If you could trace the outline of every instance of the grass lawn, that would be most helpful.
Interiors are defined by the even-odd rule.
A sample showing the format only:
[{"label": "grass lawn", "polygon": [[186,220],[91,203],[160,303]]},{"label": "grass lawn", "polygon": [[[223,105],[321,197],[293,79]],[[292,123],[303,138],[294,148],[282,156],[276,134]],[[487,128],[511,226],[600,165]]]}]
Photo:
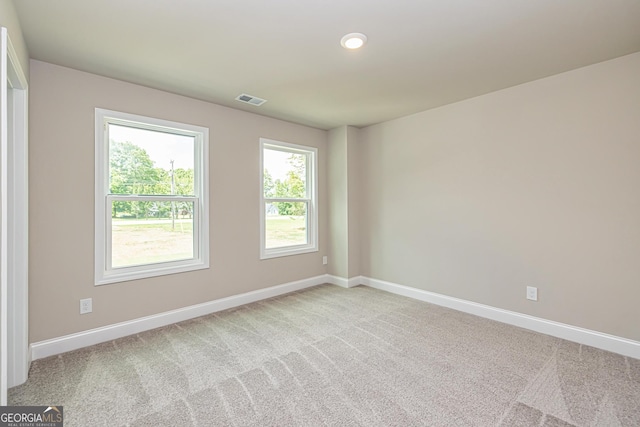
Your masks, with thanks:
[{"label": "grass lawn", "polygon": [[[193,258],[193,224],[191,219],[176,219],[174,229],[170,219],[112,219],[112,258],[113,268],[186,259]],[[266,220],[266,247],[270,248],[306,244],[306,224],[304,216],[287,216],[269,215]]]},{"label": "grass lawn", "polygon": [[113,267],[121,267],[170,261],[185,259],[193,258],[193,225],[191,220],[177,219],[173,230],[171,220],[124,220],[114,219],[112,225],[112,259]]},{"label": "grass lawn", "polygon": [[266,248],[273,248],[294,245],[307,244],[306,227],[305,216],[288,216],[268,215],[266,221]]}]

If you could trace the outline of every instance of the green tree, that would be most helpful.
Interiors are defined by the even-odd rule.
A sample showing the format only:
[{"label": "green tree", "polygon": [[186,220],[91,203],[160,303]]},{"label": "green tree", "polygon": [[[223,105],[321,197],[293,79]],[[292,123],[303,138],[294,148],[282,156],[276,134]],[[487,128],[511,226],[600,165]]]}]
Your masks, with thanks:
[{"label": "green tree", "polygon": [[288,160],[290,164],[293,168],[297,176],[301,179],[303,183],[306,182],[307,156],[302,154],[296,154],[292,153],[289,157]]},{"label": "green tree", "polygon": [[[278,180],[275,181],[275,198],[302,198],[306,197],[306,187],[304,182],[296,170],[292,170],[288,172],[284,181]],[[305,204],[298,202],[279,202],[278,207],[279,215],[298,216],[305,214]]]},{"label": "green tree", "polygon": [[273,180],[273,178],[267,169],[264,169],[263,178],[264,196],[268,198],[275,197],[275,184]]},{"label": "green tree", "polygon": [[193,195],[195,191],[194,188],[194,173],[193,169],[185,169],[179,168],[174,170],[174,176],[175,194],[182,195]]},{"label": "green tree", "polygon": [[[156,167],[147,152],[142,148],[130,142],[118,142],[111,140],[110,145],[110,194],[180,195],[193,195],[195,191],[194,186],[194,170],[178,168],[173,171],[174,177],[174,190],[172,194],[171,171],[160,167]],[[145,201],[123,202],[118,201],[113,204],[112,216],[129,215],[146,218],[149,214],[157,218],[165,218],[171,215],[171,202],[149,202]],[[193,208],[191,203],[181,203],[178,207],[181,212],[187,212],[191,217]]]},{"label": "green tree", "polygon": [[157,181],[152,190],[152,194],[163,195],[167,195],[171,194],[171,186],[170,171],[166,170],[159,167],[155,167],[156,177],[157,175]]},{"label": "green tree", "polygon": [[[144,149],[130,142],[122,142],[110,141],[110,194],[153,194],[155,189],[159,182],[158,172],[148,154]],[[113,202],[112,216],[116,217],[119,212],[140,217],[146,217],[150,202]]]}]

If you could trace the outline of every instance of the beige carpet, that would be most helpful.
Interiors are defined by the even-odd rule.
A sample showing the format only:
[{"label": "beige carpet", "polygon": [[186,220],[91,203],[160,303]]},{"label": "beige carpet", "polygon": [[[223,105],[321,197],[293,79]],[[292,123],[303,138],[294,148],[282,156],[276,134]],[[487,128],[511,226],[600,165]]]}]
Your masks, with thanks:
[{"label": "beige carpet", "polygon": [[640,426],[640,361],[369,288],[343,289],[329,284],[313,288],[34,362],[28,383],[10,390],[10,405],[64,405],[65,426],[289,426],[497,426]]}]

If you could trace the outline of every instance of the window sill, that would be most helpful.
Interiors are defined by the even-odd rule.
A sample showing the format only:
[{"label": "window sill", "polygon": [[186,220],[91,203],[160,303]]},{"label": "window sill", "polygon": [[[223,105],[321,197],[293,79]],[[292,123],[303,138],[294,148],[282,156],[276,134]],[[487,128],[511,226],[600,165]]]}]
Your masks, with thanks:
[{"label": "window sill", "polygon": [[300,246],[280,248],[270,249],[264,249],[261,251],[260,258],[262,260],[289,256],[308,253],[317,252],[319,251],[318,247],[305,245],[306,246]]},{"label": "window sill", "polygon": [[169,266],[141,269],[143,270],[128,271],[112,272],[103,274],[102,277],[95,277],[95,286],[149,278],[181,273],[209,268],[209,264],[201,261],[195,261],[188,264],[184,264],[177,266]]}]

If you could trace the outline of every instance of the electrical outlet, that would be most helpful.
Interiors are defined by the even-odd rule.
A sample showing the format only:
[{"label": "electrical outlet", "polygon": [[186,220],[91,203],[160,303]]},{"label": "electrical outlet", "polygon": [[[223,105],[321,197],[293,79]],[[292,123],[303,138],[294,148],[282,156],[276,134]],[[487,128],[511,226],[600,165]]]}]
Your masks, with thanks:
[{"label": "electrical outlet", "polygon": [[80,314],[84,314],[91,313],[92,311],[92,298],[89,298],[85,299],[81,299],[80,302]]},{"label": "electrical outlet", "polygon": [[323,265],[327,265],[328,263],[328,258],[327,256],[323,256],[322,262],[323,260]]},{"label": "electrical outlet", "polygon": [[526,286],[526,298],[530,300],[536,301],[538,300],[537,291],[537,287]]}]

